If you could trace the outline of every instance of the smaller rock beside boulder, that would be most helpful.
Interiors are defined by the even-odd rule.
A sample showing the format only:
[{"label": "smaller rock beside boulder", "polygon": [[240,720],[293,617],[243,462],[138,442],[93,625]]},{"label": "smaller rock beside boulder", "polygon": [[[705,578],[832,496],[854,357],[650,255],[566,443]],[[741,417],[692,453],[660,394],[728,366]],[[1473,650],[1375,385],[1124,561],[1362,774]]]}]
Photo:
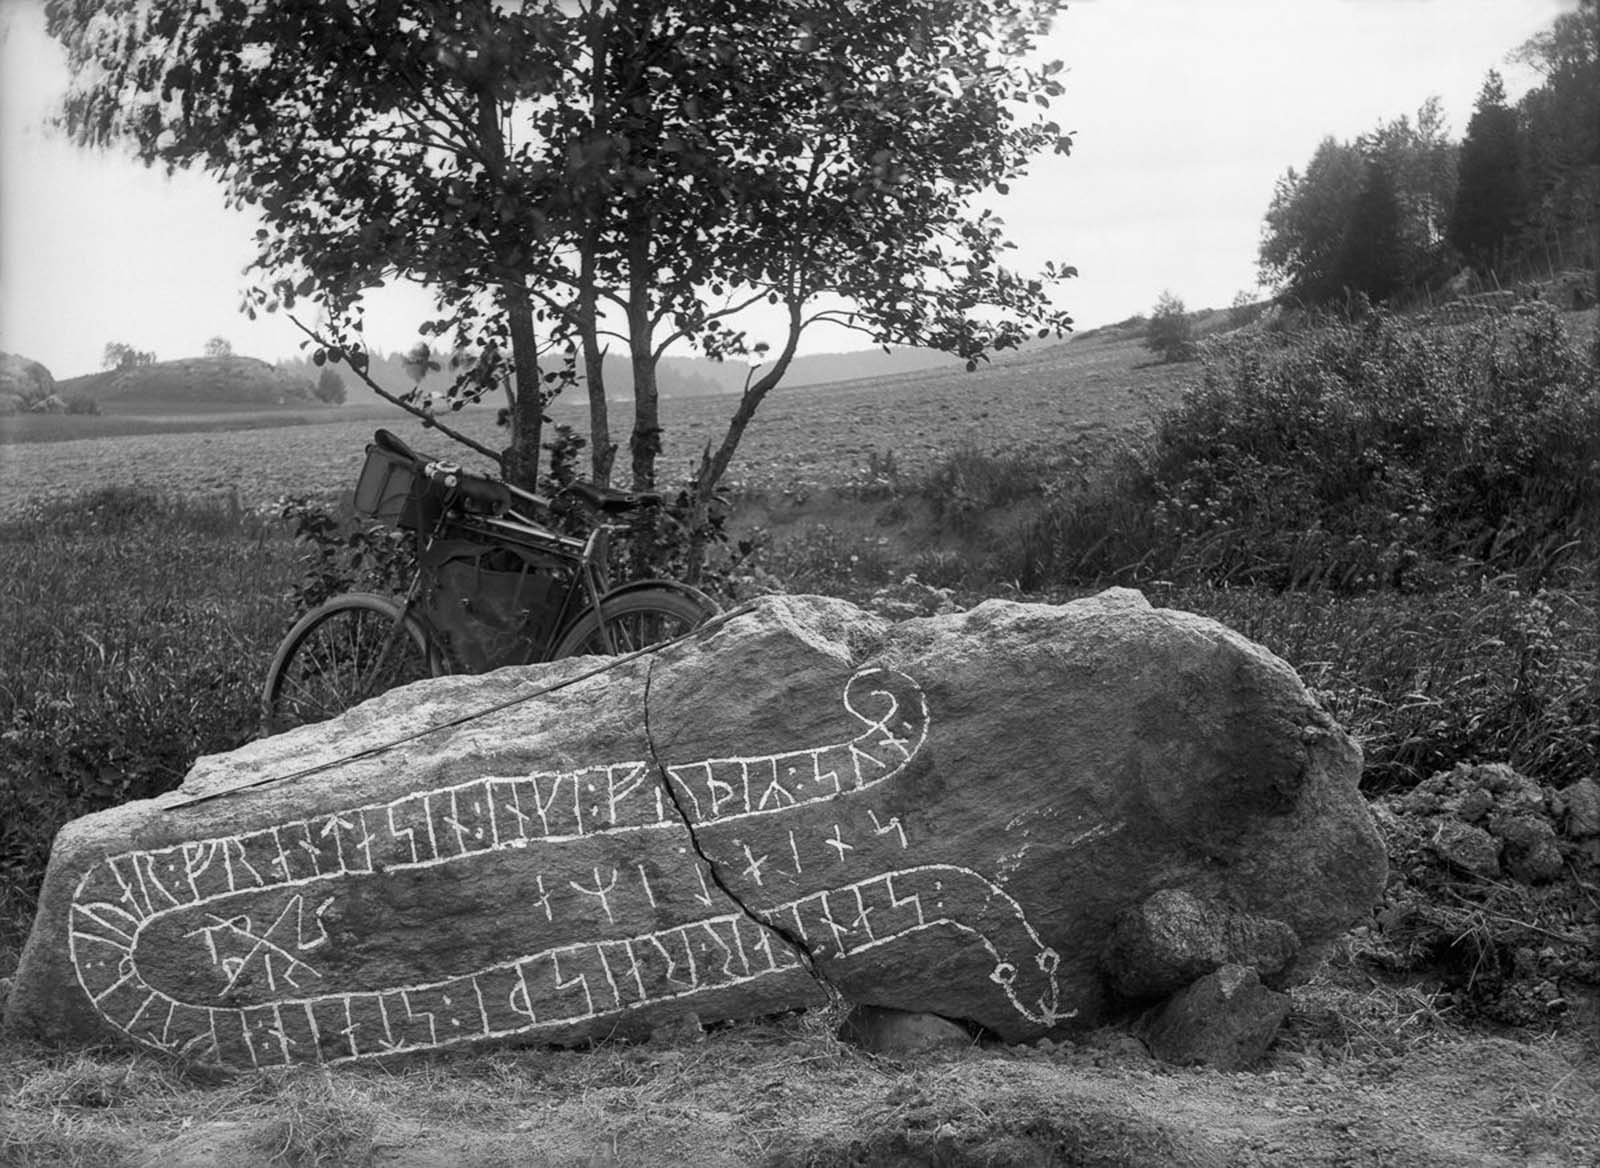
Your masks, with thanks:
[{"label": "smaller rock beside boulder", "polygon": [[1148,1019],[1143,1036],[1152,1054],[1166,1062],[1185,1065],[1203,1063],[1221,1070],[1243,1070],[1260,1061],[1286,1018],[1291,1005],[1289,995],[1264,987],[1254,969],[1227,963],[1180,991]]},{"label": "smaller rock beside boulder", "polygon": [[1299,951],[1299,941],[1288,924],[1242,912],[1218,902],[1199,898],[1181,889],[1164,889],[1119,915],[1101,962],[1114,991],[1122,998],[1137,1001],[1165,997],[1227,964],[1249,967],[1269,981],[1288,967]]}]

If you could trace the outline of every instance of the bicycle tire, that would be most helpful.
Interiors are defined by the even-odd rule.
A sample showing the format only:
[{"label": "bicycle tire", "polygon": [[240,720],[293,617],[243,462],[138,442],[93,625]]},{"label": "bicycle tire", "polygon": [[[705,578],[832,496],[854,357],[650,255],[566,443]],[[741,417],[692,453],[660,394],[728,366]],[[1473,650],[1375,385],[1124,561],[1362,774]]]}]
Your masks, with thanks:
[{"label": "bicycle tire", "polygon": [[261,697],[262,735],[273,734],[335,716],[372,697],[406,683],[439,674],[441,667],[424,627],[413,617],[404,617],[404,632],[390,645],[391,634],[400,627],[404,610],[387,597],[366,593],[347,593],[325,602],[298,620],[279,645],[267,674]]},{"label": "bicycle tire", "polygon": [[[715,612],[687,594],[665,587],[643,587],[602,601],[602,608],[617,654],[625,654],[673,639],[703,624]],[[612,652],[601,633],[599,613],[592,607],[580,615],[559,641],[551,659],[585,655],[602,656]]]}]

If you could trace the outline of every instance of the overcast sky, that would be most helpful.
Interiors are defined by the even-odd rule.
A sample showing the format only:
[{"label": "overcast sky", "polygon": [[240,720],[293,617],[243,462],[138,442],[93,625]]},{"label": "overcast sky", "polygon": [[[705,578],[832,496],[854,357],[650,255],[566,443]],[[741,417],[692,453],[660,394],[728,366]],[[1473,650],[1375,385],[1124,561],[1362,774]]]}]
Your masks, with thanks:
[{"label": "overcast sky", "polygon": [[[1077,140],[1070,158],[1045,157],[999,206],[1019,247],[1014,260],[1022,268],[1052,259],[1077,266],[1081,277],[1062,286],[1058,299],[1084,329],[1149,310],[1162,290],[1172,290],[1192,308],[1225,306],[1240,290],[1254,291],[1260,224],[1276,179],[1288,166],[1303,167],[1323,135],[1348,139],[1441,95],[1453,137],[1460,137],[1487,69],[1500,68],[1514,99],[1534,80],[1504,59],[1509,51],[1574,5],[1571,0],[1078,0],[1057,22],[1044,54],[1065,61],[1067,92],[1051,113]],[[67,144],[43,124],[67,82],[62,53],[44,34],[39,0],[0,0],[0,349],[44,362],[59,379],[96,370],[107,341],[121,341],[168,358],[198,355],[209,336],[227,336],[237,352],[272,359],[296,353],[299,335],[283,321],[248,322],[237,310],[255,223],[223,209],[221,189],[201,175],[162,176],[115,155],[93,154]],[[369,340],[384,349],[408,347],[427,300],[419,294],[392,298],[369,313]],[[852,334],[818,334],[802,348],[812,352],[863,347]]]}]

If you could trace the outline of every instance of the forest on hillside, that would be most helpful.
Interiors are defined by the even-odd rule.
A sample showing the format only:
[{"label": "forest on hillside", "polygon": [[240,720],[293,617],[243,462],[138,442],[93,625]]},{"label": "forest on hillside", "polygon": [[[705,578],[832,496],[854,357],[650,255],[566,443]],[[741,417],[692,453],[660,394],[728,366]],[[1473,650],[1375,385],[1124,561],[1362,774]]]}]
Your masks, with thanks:
[{"label": "forest on hillside", "polygon": [[1266,214],[1259,254],[1261,277],[1286,303],[1326,305],[1358,293],[1374,303],[1401,300],[1449,286],[1452,291],[1476,291],[1568,269],[1594,269],[1600,262],[1600,0],[1584,0],[1509,54],[1509,61],[1534,69],[1541,81],[1512,103],[1499,72],[1489,70],[1462,138],[1453,140],[1438,97],[1431,97],[1412,118],[1403,114],[1348,142],[1325,137],[1302,171],[1291,167],[1279,178]]}]

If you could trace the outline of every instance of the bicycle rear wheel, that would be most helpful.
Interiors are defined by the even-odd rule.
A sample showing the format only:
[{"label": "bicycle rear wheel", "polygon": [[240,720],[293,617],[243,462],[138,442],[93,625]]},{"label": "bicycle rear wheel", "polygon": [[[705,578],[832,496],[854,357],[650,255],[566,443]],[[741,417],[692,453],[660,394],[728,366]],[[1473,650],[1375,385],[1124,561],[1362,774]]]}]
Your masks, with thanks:
[{"label": "bicycle rear wheel", "polygon": [[667,587],[643,587],[602,601],[602,609],[611,640],[611,647],[602,632],[599,612],[592,608],[582,614],[562,638],[551,659],[583,655],[606,655],[614,651],[623,654],[671,640],[696,628],[713,614],[714,610],[685,593]]},{"label": "bicycle rear wheel", "polygon": [[329,719],[371,697],[438,672],[425,630],[414,618],[404,617],[402,607],[385,597],[364,593],[350,593],[331,599],[303,616],[282,640],[267,673],[261,700],[263,735],[279,733],[301,725]]}]

